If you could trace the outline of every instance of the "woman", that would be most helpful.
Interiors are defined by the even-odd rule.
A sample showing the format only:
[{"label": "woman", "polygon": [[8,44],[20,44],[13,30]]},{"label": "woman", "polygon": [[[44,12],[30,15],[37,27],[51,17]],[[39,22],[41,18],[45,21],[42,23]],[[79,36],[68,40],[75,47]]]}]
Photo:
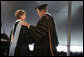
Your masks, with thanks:
[{"label": "woman", "polygon": [[29,33],[28,27],[20,25],[24,23],[22,22],[24,22],[26,18],[26,14],[28,14],[23,10],[17,10],[15,13],[16,21],[14,25],[13,24],[13,28],[10,35],[11,41],[10,43],[9,56],[24,56],[25,54],[28,55],[29,51],[27,46],[30,40],[29,41],[30,35],[30,31]]}]

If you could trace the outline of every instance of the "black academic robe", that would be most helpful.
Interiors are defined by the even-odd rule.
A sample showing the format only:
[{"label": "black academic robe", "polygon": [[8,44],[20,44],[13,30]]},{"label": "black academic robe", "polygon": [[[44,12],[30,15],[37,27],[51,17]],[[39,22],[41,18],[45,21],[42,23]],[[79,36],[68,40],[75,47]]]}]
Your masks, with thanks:
[{"label": "black academic robe", "polygon": [[[17,43],[15,50],[14,56],[28,56],[30,52],[29,49],[28,44],[31,44],[30,38],[31,40],[30,36],[30,33],[27,27],[23,26],[21,26],[20,34],[19,35]],[[14,31],[13,33],[14,35],[17,25],[19,22],[16,22],[14,26]],[[11,38],[11,33],[10,36]]]},{"label": "black academic robe", "polygon": [[[47,14],[45,15],[38,21],[38,22],[36,26],[32,26],[32,24],[29,29],[31,31],[32,37],[35,43],[34,54],[36,56],[50,56],[51,54],[50,48],[49,44],[50,46],[49,42],[49,38],[48,25],[49,24],[51,37],[52,45],[53,51],[56,56],[57,49],[56,51],[56,46],[57,46],[59,42],[58,41],[57,35],[55,27],[55,24],[53,19],[52,16],[51,16]],[[46,16],[46,15],[50,18],[48,20]],[[49,22],[50,23],[48,23],[48,22]]]}]

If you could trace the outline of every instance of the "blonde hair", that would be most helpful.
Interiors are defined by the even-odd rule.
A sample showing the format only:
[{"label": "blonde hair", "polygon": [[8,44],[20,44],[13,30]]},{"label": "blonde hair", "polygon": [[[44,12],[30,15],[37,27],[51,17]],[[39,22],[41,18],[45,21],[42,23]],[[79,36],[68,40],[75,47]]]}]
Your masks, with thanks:
[{"label": "blonde hair", "polygon": [[26,11],[19,9],[21,10],[17,10],[15,13],[15,15],[16,19],[20,19],[20,16],[24,15],[22,14],[27,14]]}]

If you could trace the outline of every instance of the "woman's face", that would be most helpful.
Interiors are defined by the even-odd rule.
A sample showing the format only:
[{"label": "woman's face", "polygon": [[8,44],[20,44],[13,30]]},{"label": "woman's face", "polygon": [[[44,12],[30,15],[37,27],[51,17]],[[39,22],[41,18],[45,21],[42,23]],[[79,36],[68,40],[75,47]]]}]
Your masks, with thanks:
[{"label": "woman's face", "polygon": [[24,21],[26,18],[26,14],[22,14],[24,15],[20,16],[20,19]]}]

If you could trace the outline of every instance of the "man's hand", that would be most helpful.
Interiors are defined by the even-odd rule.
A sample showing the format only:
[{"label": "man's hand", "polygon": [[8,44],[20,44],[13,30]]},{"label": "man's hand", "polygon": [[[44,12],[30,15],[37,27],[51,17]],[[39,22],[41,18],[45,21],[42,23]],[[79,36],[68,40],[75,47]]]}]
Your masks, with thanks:
[{"label": "man's hand", "polygon": [[29,29],[30,25],[30,24],[25,21],[21,21],[20,23],[22,24],[20,25],[27,26]]}]

